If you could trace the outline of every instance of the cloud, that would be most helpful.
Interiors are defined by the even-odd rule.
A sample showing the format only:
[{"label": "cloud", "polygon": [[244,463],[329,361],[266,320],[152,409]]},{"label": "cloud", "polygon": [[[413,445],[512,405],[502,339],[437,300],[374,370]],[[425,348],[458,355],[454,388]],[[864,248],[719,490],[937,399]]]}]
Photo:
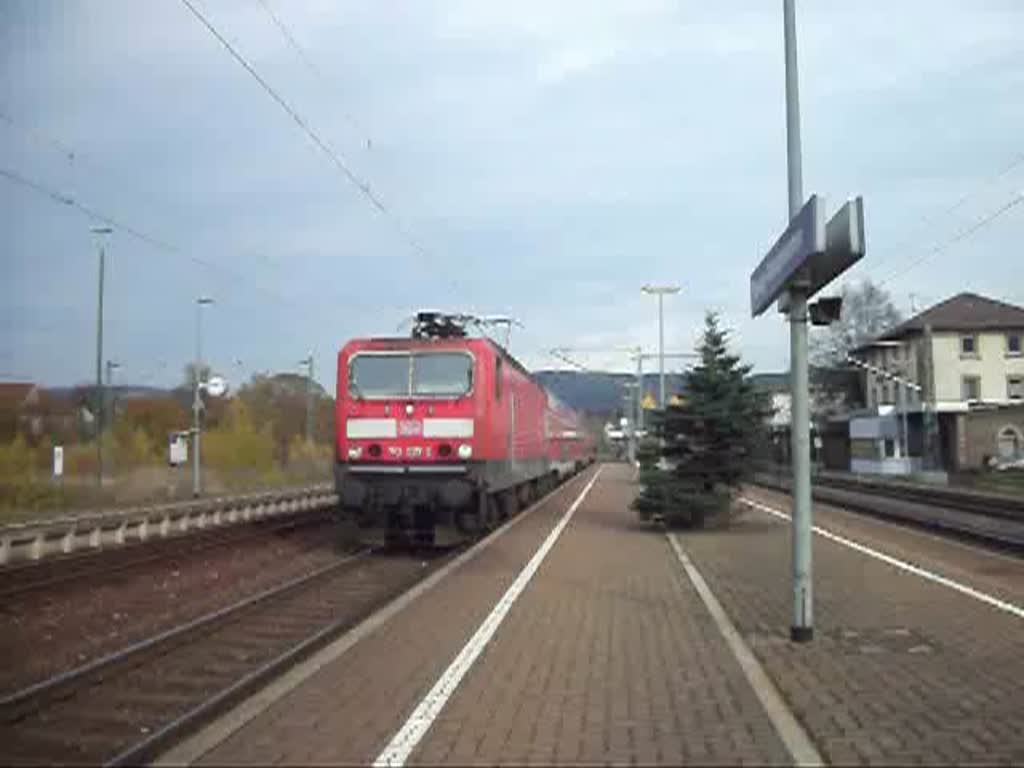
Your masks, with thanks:
[{"label": "cloud", "polygon": [[[289,365],[313,345],[326,383],[337,346],[352,335],[391,332],[406,312],[429,305],[513,314],[528,326],[512,340],[527,359],[541,361],[553,344],[651,346],[657,341],[655,308],[637,292],[645,281],[679,282],[685,291],[667,312],[667,344],[691,346],[707,306],[722,310],[744,352],[760,368],[782,368],[789,358],[787,325],[777,316],[749,319],[748,274],[786,222],[786,195],[781,23],[778,6],[750,0],[718,4],[668,1],[483,3],[471,0],[401,4],[268,1],[320,71],[308,69],[255,1],[239,0],[198,6],[389,206],[381,216],[181,5],[111,2],[95,7],[26,1],[5,4],[0,32],[0,106],[27,126],[73,146],[81,159],[72,165],[55,150],[1,123],[0,164],[50,184],[179,247],[180,255],[161,254],[120,232],[111,241],[110,350],[141,370],[158,358],[174,373],[191,353],[191,302],[198,291],[216,292],[219,300],[210,354],[241,357],[255,369]],[[983,190],[961,209],[921,226],[1020,153],[1023,7],[1013,2],[858,4],[824,1],[799,5],[805,191],[825,194],[834,206],[849,194],[866,196],[869,254],[855,274],[887,272],[991,209],[1024,182],[1024,168]],[[4,364],[56,382],[89,376],[96,258],[84,217],[5,183],[0,186],[6,304],[23,308],[0,334]],[[1010,215],[893,284],[904,304],[908,290],[937,299],[964,286],[951,264],[974,263],[971,286],[1011,298],[1020,215]]]}]

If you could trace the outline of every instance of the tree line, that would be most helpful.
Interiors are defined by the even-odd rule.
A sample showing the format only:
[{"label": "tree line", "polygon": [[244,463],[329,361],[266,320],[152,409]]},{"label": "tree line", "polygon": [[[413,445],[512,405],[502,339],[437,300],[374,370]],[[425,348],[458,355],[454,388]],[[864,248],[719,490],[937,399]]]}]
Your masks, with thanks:
[{"label": "tree line", "polygon": [[[41,429],[17,428],[0,442],[0,508],[37,510],[61,504],[80,506],[186,494],[189,489],[187,468],[173,470],[168,463],[169,435],[192,426],[192,369],[186,368],[183,384],[169,391],[121,399],[116,392],[108,394],[102,432],[97,434],[97,419],[41,419]],[[284,372],[276,375],[257,374],[228,397],[204,397],[202,462],[212,490],[231,490],[328,480],[333,453],[334,399],[318,385],[313,388],[311,440],[307,440],[307,378]],[[85,404],[91,416],[99,411],[94,392],[85,389],[71,397],[76,410]],[[53,446],[62,445],[64,454],[64,483],[57,483],[52,476]],[[96,487],[97,439],[102,441],[106,478],[103,487]]]}]

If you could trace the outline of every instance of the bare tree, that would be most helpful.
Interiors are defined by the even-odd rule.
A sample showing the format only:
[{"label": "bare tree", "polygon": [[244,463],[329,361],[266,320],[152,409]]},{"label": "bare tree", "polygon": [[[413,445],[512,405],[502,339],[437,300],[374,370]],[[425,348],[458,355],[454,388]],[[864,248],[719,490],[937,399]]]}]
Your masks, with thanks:
[{"label": "bare tree", "polygon": [[811,361],[812,411],[818,419],[849,408],[859,399],[859,373],[850,370],[845,358],[852,350],[897,326],[903,319],[902,314],[894,304],[888,292],[867,278],[857,284],[844,286],[841,293],[842,301],[841,320],[825,328],[814,330],[811,339]]},{"label": "bare tree", "polygon": [[841,320],[811,335],[811,361],[817,366],[833,366],[844,363],[847,353],[898,325],[904,318],[892,301],[888,292],[868,279],[864,279],[856,285],[845,284],[841,292],[842,302]]}]

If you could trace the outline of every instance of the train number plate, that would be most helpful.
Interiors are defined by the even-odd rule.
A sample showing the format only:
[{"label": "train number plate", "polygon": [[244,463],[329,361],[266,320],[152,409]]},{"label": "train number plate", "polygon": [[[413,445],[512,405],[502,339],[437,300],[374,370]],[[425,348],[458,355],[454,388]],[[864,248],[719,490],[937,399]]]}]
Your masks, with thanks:
[{"label": "train number plate", "polygon": [[403,437],[418,436],[422,436],[423,424],[421,420],[400,420],[398,423],[398,434]]}]

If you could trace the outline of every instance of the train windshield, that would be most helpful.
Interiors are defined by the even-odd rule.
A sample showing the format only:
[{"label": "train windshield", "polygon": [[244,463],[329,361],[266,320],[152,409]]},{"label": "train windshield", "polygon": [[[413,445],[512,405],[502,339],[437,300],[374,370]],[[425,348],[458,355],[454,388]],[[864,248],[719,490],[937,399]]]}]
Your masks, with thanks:
[{"label": "train windshield", "polygon": [[410,355],[404,353],[392,354],[356,355],[350,362],[350,392],[357,397],[375,398],[408,396],[409,388]]},{"label": "train windshield", "polygon": [[422,396],[460,396],[468,393],[472,386],[472,359],[469,355],[461,353],[433,353],[414,355],[412,366],[412,394]]},{"label": "train windshield", "polygon": [[467,394],[472,388],[473,359],[470,355],[463,353],[445,353],[438,352],[419,354],[397,353],[381,354],[356,354],[350,362],[350,391],[353,396],[362,398],[457,397]]}]

